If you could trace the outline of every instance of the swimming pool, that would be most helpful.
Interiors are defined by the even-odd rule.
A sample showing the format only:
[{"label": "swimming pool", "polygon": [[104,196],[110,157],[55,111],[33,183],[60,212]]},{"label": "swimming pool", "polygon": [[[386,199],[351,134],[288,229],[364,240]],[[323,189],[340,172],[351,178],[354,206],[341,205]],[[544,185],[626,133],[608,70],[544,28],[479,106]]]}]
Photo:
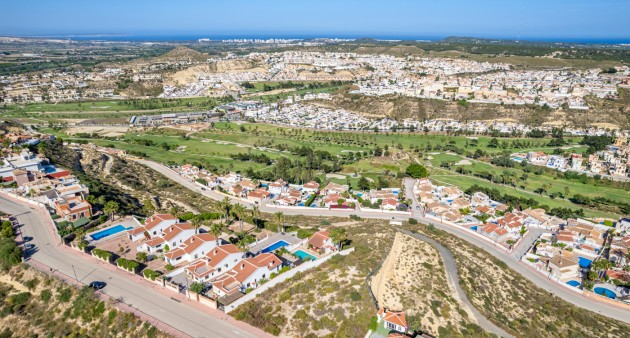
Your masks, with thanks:
[{"label": "swimming pool", "polygon": [[477,231],[478,227],[479,226],[471,226],[470,229],[474,231]]},{"label": "swimming pool", "polygon": [[113,227],[97,232],[93,233],[89,235],[92,239],[93,240],[99,240],[117,233],[128,230],[133,229],[133,227],[129,227],[127,228],[120,224]]},{"label": "swimming pool", "polygon": [[597,287],[592,290],[597,294],[602,295],[612,299],[614,299],[616,298],[616,294],[612,291],[608,289],[601,287]]},{"label": "swimming pool", "polygon": [[301,250],[297,250],[299,251],[294,252],[294,256],[295,255],[299,258],[304,261],[311,260],[315,260],[316,258],[316,257]]},{"label": "swimming pool", "polygon": [[261,253],[265,253],[274,251],[282,247],[287,246],[290,244],[282,240],[281,240],[261,250]]},{"label": "swimming pool", "polygon": [[575,280],[571,280],[565,283],[567,284],[574,287],[578,287],[582,284],[579,281]]}]

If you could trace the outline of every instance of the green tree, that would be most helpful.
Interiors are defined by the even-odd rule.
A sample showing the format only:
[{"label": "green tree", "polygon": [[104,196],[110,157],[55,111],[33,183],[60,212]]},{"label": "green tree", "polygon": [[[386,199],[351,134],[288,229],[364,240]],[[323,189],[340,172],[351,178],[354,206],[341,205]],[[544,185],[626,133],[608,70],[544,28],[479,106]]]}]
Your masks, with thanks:
[{"label": "green tree", "polygon": [[119,212],[120,208],[119,204],[115,201],[108,201],[105,205],[103,209],[103,212],[108,215],[110,215],[110,219],[112,220],[114,219],[114,215]]},{"label": "green tree", "polygon": [[361,190],[365,191],[370,189],[370,183],[366,178],[362,176],[358,181],[358,186]]},{"label": "green tree", "polygon": [[416,163],[412,163],[406,168],[405,173],[409,176],[413,178],[424,178],[428,176],[428,172],[426,168],[425,167],[421,165]]},{"label": "green tree", "polygon": [[212,223],[210,227],[210,232],[216,239],[217,246],[219,243],[219,237],[223,232],[223,224],[216,222],[214,223]]},{"label": "green tree", "polygon": [[261,214],[260,210],[258,206],[254,205],[251,212],[252,214],[253,221],[256,227],[258,228],[259,226]]},{"label": "green tree", "polygon": [[195,229],[195,233],[198,234],[198,230],[202,225],[202,220],[200,216],[201,215],[194,215],[190,220],[191,227]]},{"label": "green tree", "polygon": [[246,210],[244,206],[240,204],[235,204],[232,208],[232,212],[237,219],[238,219],[240,226],[240,231],[244,230],[243,229],[243,219],[245,215]]},{"label": "green tree", "polygon": [[197,294],[201,294],[205,288],[205,287],[204,283],[196,282],[192,282],[194,283],[191,283],[189,288],[190,290],[191,291]]},{"label": "green tree", "polygon": [[338,249],[342,249],[343,248],[343,244],[347,241],[347,234],[346,229],[341,227],[337,227],[332,230],[330,236],[334,244],[337,245]]},{"label": "green tree", "polygon": [[275,220],[277,225],[282,227],[282,231],[284,231],[284,214],[281,212],[278,212],[274,213],[274,220]]},{"label": "green tree", "polygon": [[225,214],[225,221],[227,224],[229,217],[229,213],[232,208],[232,205],[230,200],[229,197],[225,197],[224,199],[218,202],[219,207]]}]

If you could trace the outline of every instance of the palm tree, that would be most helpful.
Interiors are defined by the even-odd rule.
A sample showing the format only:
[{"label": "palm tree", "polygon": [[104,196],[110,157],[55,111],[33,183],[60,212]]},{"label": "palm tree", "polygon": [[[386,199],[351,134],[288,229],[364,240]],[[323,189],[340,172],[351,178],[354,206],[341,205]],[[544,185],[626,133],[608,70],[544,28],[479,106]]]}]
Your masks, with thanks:
[{"label": "palm tree", "polygon": [[114,219],[114,215],[119,211],[119,204],[115,201],[110,201],[106,203],[103,209],[103,212],[106,214],[110,215],[110,219],[112,220]]},{"label": "palm tree", "polygon": [[225,221],[227,222],[229,217],[229,213],[232,208],[232,205],[230,200],[229,197],[225,197],[223,200],[219,201],[219,208],[223,211],[225,212]]},{"label": "palm tree", "polygon": [[274,214],[274,218],[277,224],[282,227],[282,231],[284,232],[284,214],[281,212],[277,212],[275,213]]},{"label": "palm tree", "polygon": [[218,246],[219,244],[219,237],[223,232],[223,224],[219,222],[220,223],[213,223],[210,227],[210,233],[216,238],[216,242]]},{"label": "palm tree", "polygon": [[242,252],[245,253],[248,251],[249,247],[246,242],[242,239],[235,244],[238,249]]},{"label": "palm tree", "polygon": [[199,215],[195,215],[194,217],[190,219],[190,221],[191,227],[195,229],[195,233],[198,234],[198,230],[202,225],[202,221]]},{"label": "palm tree", "polygon": [[342,249],[342,244],[347,240],[347,236],[346,229],[344,228],[339,227],[333,229],[330,236],[333,241],[337,246],[338,244],[338,249]]},{"label": "palm tree", "polygon": [[253,220],[257,228],[259,225],[259,223],[261,214],[260,210],[258,206],[254,205],[252,211],[251,210]]},{"label": "palm tree", "polygon": [[240,225],[240,231],[244,230],[243,229],[243,218],[246,210],[244,206],[240,204],[235,204],[232,208],[232,212],[236,217],[239,221]]}]

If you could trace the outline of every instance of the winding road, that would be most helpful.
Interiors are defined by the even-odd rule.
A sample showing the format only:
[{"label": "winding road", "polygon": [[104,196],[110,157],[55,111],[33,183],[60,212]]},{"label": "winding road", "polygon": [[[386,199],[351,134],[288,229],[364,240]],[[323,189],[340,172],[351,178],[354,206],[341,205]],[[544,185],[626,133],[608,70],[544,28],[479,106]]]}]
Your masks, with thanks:
[{"label": "winding road", "polygon": [[[329,210],[318,208],[311,210],[304,208],[296,208],[292,210],[288,208],[278,209],[264,204],[259,207],[261,212],[271,213],[281,211],[287,215],[346,217],[356,215],[365,218],[369,218],[402,221],[414,218],[423,223],[432,225],[464,240],[484,250],[505,263],[512,269],[529,280],[535,285],[574,305],[623,322],[630,324],[630,306],[609,300],[593,295],[579,293],[555,282],[520,260],[527,250],[544,230],[540,229],[530,229],[525,237],[510,254],[491,241],[479,237],[479,235],[461,227],[449,225],[424,217],[419,209],[421,207],[413,193],[414,179],[404,179],[405,194],[413,201],[411,215],[367,212],[360,210]],[[222,200],[226,196],[209,190],[203,190],[197,185],[189,181],[164,165],[151,161],[142,159],[136,161],[161,173],[176,182],[191,190],[216,200]],[[238,203],[250,208],[254,205],[232,197],[232,203]]]},{"label": "winding road", "polygon": [[478,325],[485,330],[500,337],[514,337],[490,321],[477,310],[470,301],[459,283],[458,269],[453,254],[445,247],[436,241],[424,235],[402,229],[398,229],[403,233],[425,242],[431,245],[438,250],[443,262],[445,271],[450,288],[455,296],[474,317]]}]

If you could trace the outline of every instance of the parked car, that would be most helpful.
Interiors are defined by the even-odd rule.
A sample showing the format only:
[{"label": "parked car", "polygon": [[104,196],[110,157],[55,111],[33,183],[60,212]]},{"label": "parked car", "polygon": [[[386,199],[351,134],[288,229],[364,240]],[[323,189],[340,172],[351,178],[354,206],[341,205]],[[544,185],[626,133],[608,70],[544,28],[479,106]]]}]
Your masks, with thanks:
[{"label": "parked car", "polygon": [[103,289],[106,285],[106,283],[101,281],[94,281],[89,284],[89,287],[93,288],[94,290],[98,290]]},{"label": "parked car", "polygon": [[25,243],[33,240],[33,237],[28,236],[24,236],[23,239],[23,240]]},{"label": "parked car", "polygon": [[30,243],[26,243],[24,247],[25,247],[26,250],[30,250],[35,248],[35,245]]}]

